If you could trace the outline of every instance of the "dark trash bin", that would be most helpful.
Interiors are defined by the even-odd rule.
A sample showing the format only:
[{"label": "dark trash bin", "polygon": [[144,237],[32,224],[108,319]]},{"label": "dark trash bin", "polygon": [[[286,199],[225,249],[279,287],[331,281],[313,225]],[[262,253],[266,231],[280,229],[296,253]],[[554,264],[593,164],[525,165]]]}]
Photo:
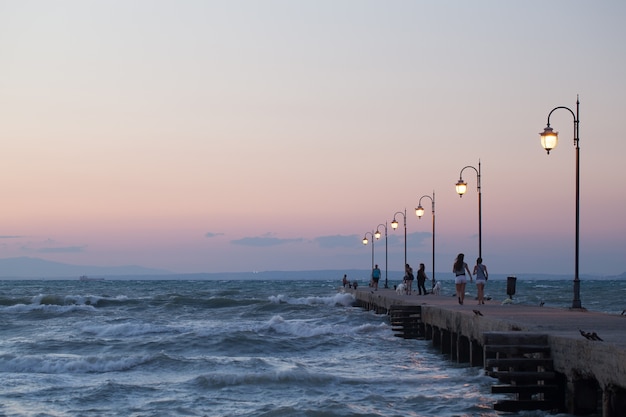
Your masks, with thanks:
[{"label": "dark trash bin", "polygon": [[512,296],[515,294],[516,290],[516,279],[518,279],[514,276],[508,276],[507,279],[507,294],[512,300]]}]

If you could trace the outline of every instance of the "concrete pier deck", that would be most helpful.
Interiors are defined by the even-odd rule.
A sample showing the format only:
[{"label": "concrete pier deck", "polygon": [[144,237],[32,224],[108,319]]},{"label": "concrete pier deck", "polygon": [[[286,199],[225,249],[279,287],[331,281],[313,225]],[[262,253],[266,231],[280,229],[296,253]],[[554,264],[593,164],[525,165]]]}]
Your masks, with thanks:
[{"label": "concrete pier deck", "polygon": [[[430,294],[425,296],[397,294],[395,290],[379,288],[376,292],[370,286],[356,289],[344,288],[339,289],[353,295],[360,306],[382,312],[389,311],[392,306],[421,306],[421,320],[425,326],[454,334],[453,343],[459,343],[464,340],[472,347],[482,348],[485,334],[491,332],[533,332],[547,335],[554,364],[554,370],[567,378],[569,395],[568,412],[576,413],[576,397],[589,394],[590,389],[600,391],[598,402],[602,404],[603,417],[626,416],[626,315],[614,315],[579,309],[555,308],[509,303],[502,299],[486,300],[484,305],[479,305],[473,297],[466,297],[464,305],[460,305],[455,296]],[[587,340],[580,331],[595,333],[603,340]],[[483,363],[471,363],[476,353],[469,355],[470,365],[477,366]],[[482,315],[475,314],[474,310],[478,310]]]}]

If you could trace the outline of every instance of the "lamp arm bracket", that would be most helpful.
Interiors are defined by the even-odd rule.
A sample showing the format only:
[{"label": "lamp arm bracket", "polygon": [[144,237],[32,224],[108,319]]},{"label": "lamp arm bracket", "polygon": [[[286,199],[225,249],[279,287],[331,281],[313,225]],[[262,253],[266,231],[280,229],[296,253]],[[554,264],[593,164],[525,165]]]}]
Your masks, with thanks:
[{"label": "lamp arm bracket", "polygon": [[434,212],[435,201],[434,198],[434,191],[432,197],[429,195],[424,195],[420,197],[418,202],[418,206],[421,206],[421,202],[423,198],[427,198],[431,200],[432,210],[433,214]]},{"label": "lamp arm bracket", "polygon": [[477,176],[477,188],[480,193],[481,187],[481,181],[480,164],[480,160],[479,162],[479,169],[477,169],[473,166],[467,166],[461,169],[460,174],[460,181],[462,181],[462,175],[463,171],[467,168],[471,168],[472,169],[476,172]]},{"label": "lamp arm bracket", "polygon": [[570,112],[574,119],[574,123],[578,123],[578,121],[576,115],[570,108],[563,106],[558,106],[551,110],[549,114],[548,115],[547,122],[547,126],[550,127],[550,118],[552,114],[555,110],[562,109],[564,109]]},{"label": "lamp arm bracket", "polygon": [[462,179],[462,175],[463,171],[467,168],[471,168],[475,171],[477,175],[480,175],[478,170],[475,167],[471,166],[467,166],[463,168],[462,168],[460,172],[460,179]]}]

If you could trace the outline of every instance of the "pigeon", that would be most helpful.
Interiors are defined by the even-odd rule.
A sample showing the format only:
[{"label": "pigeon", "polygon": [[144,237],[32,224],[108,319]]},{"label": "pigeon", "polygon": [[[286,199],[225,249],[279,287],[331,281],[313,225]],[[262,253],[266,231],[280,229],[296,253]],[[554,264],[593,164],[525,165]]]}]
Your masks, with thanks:
[{"label": "pigeon", "polygon": [[579,331],[583,337],[584,337],[589,340],[596,341],[603,341],[603,339],[598,336],[596,332],[591,332],[593,333],[583,331],[579,329]]},{"label": "pigeon", "polygon": [[474,309],[473,311],[475,315],[479,316],[483,316],[483,314],[478,310]]},{"label": "pigeon", "polygon": [[593,332],[591,335],[592,340],[603,341],[603,339],[598,336],[596,332]]}]

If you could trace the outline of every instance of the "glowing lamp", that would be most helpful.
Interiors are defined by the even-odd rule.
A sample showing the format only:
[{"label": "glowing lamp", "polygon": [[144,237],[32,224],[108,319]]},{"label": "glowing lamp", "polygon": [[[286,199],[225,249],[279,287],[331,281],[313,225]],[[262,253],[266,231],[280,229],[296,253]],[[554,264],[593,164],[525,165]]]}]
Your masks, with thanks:
[{"label": "glowing lamp", "polygon": [[459,195],[461,197],[467,190],[467,183],[462,180],[462,177],[456,184],[456,191]]},{"label": "glowing lamp", "polygon": [[550,151],[556,147],[558,143],[558,132],[554,132],[550,126],[547,126],[544,130],[544,132],[540,133],[541,139],[541,143],[542,147],[546,150],[549,155]]}]

